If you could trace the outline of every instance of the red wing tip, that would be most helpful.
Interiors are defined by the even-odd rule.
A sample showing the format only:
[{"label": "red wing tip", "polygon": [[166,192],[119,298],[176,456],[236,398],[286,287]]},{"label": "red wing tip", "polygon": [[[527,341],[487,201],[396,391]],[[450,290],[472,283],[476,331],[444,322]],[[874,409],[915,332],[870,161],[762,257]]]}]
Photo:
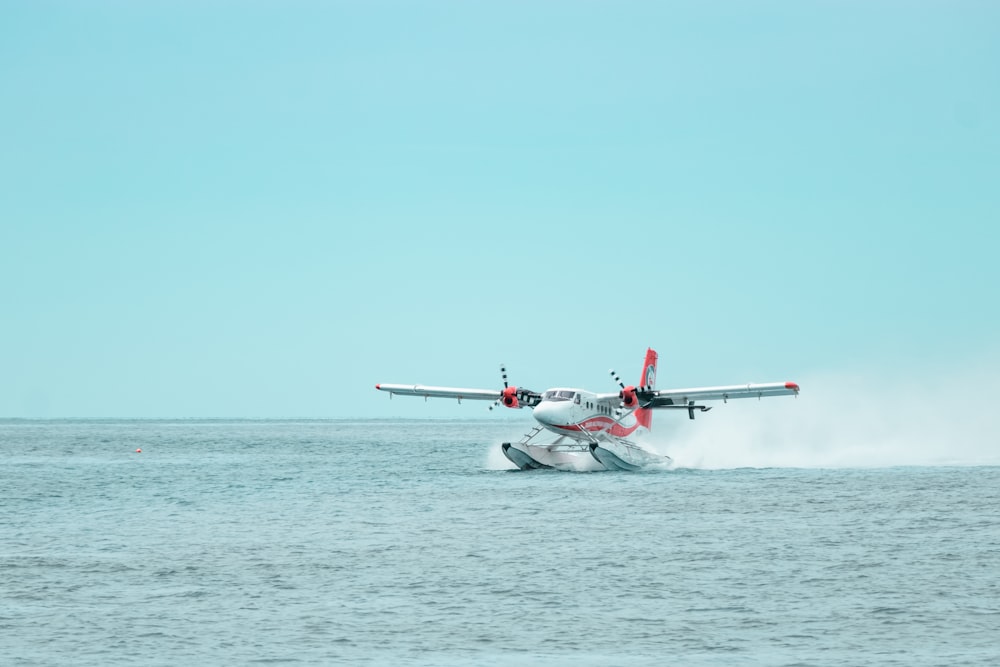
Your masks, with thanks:
[{"label": "red wing tip", "polygon": [[380,389],[380,384],[376,384],[375,387],[376,389]]},{"label": "red wing tip", "polygon": [[785,385],[786,389],[789,389],[798,392],[800,389],[799,385],[793,382],[786,382]]}]

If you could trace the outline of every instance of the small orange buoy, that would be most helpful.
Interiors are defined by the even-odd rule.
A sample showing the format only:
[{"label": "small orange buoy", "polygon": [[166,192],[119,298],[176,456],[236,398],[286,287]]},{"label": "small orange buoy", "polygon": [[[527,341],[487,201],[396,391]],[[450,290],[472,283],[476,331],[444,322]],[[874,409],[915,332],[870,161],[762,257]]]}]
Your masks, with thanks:
[{"label": "small orange buoy", "polygon": [[142,453],[142,449],[140,448],[135,449],[136,453]]}]

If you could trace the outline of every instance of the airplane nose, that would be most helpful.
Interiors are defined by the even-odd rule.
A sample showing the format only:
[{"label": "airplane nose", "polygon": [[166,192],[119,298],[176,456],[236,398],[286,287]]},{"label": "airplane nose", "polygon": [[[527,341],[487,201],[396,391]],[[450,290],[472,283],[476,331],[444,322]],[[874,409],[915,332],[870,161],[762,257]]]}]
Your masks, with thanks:
[{"label": "airplane nose", "polygon": [[564,402],[542,402],[534,408],[533,413],[534,418],[540,423],[547,426],[561,427],[569,423],[567,419],[565,408],[568,404]]},{"label": "airplane nose", "polygon": [[553,415],[552,404],[545,402],[540,402],[533,410],[533,417],[542,424],[552,424]]}]

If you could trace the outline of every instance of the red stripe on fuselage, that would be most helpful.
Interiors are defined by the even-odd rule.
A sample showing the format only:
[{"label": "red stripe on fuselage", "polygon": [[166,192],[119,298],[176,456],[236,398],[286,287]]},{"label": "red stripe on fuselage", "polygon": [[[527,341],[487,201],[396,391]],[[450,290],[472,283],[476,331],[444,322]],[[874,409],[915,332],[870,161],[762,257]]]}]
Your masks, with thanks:
[{"label": "red stripe on fuselage", "polygon": [[573,432],[577,432],[584,431],[593,433],[596,432],[606,432],[610,435],[617,437],[624,437],[630,435],[638,428],[639,424],[635,424],[630,427],[624,427],[613,419],[601,416],[589,418],[575,424],[563,425],[550,425],[550,427]]}]

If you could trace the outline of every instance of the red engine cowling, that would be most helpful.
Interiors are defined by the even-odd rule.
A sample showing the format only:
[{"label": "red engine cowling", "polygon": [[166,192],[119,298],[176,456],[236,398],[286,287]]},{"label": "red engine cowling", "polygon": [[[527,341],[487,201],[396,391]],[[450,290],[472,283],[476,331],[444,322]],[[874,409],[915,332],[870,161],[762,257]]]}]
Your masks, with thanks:
[{"label": "red engine cowling", "polygon": [[517,396],[517,389],[513,386],[509,386],[503,389],[501,397],[501,401],[506,407],[513,408],[520,408]]},{"label": "red engine cowling", "polygon": [[625,407],[633,407],[637,402],[636,390],[634,386],[627,386],[618,394],[622,402]]}]

